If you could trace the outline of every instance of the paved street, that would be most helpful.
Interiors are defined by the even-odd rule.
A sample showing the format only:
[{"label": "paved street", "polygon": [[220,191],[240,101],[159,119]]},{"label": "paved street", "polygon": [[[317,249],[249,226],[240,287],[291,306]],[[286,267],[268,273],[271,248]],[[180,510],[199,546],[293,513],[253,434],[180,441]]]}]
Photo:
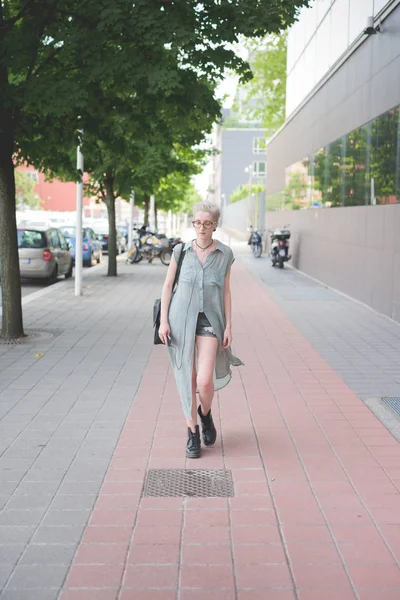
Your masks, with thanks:
[{"label": "paved street", "polygon": [[[151,307],[159,292],[166,269],[160,264],[121,265],[117,280],[104,277],[105,267],[85,274],[84,297],[75,299],[72,281],[60,283],[39,300],[24,306],[25,327],[49,333],[34,345],[0,346],[0,578],[1,600],[125,600],[129,599],[298,600],[397,600],[400,596],[400,445],[364,402],[388,394],[399,394],[399,326],[290,270],[272,271],[265,258],[255,262],[245,245],[234,245],[237,256],[233,274],[234,348],[246,365],[235,372],[231,385],[218,394],[214,412],[219,432],[217,444],[197,461],[184,460],[185,426],[164,347],[152,347]],[[148,497],[141,492],[148,469],[186,469],[227,469],[233,474],[234,498]],[[395,431],[397,418],[391,417],[390,425]]]}]

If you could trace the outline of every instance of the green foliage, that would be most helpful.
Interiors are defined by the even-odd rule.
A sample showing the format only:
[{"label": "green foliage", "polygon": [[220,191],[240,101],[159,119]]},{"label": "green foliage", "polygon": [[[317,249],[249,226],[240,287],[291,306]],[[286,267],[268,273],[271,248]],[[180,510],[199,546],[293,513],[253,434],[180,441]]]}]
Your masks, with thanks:
[{"label": "green foliage", "polygon": [[42,208],[42,201],[39,195],[35,191],[35,181],[26,174],[28,173],[18,170],[15,173],[16,199],[17,205],[17,209],[31,208],[32,209],[38,209]]},{"label": "green foliage", "polygon": [[86,162],[101,195],[107,199],[111,219],[115,194],[126,196],[134,178],[139,187],[156,188],[162,176],[181,168],[175,147],[186,147],[200,142],[211,118],[215,118],[215,107],[212,103],[212,91],[227,69],[233,69],[244,82],[251,77],[248,64],[235,54],[234,48],[241,35],[258,38],[272,32],[277,33],[294,22],[297,8],[308,4],[308,0],[250,0],[189,2],[185,0],[61,0],[0,0],[0,213],[0,246],[3,294],[3,334],[16,337],[22,334],[22,317],[15,216],[15,191],[12,158],[32,164],[39,170],[54,172],[66,178],[79,179],[71,149],[77,144],[80,129],[84,130],[83,144]]},{"label": "green foliage", "polygon": [[156,193],[155,200],[157,208],[164,211],[170,210],[174,213],[191,213],[194,205],[202,200],[194,185],[186,174],[177,172],[170,174],[161,180],[159,188]]},{"label": "green foliage", "polygon": [[261,40],[247,40],[246,44],[249,54],[249,59],[254,77],[247,83],[242,86],[245,93],[245,99],[240,107],[234,105],[234,110],[240,111],[246,120],[259,122],[263,128],[267,129],[271,133],[279,128],[284,123],[285,117],[286,83],[287,33],[283,33],[269,35]]},{"label": "green foliage", "polygon": [[257,195],[265,191],[264,185],[258,184],[252,184],[250,189],[250,184],[246,184],[241,186],[235,190],[230,196],[229,201],[230,204],[237,202],[249,197],[251,192],[251,196]]}]

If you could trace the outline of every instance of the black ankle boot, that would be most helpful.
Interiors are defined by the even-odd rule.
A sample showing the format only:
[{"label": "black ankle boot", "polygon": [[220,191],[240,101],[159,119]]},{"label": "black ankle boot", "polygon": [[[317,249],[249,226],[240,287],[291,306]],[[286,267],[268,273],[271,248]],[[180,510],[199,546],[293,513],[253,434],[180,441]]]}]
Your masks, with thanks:
[{"label": "black ankle boot", "polygon": [[199,427],[197,424],[195,433],[193,433],[189,426],[188,431],[188,438],[186,452],[186,458],[200,458],[201,452],[201,445]]},{"label": "black ankle boot", "polygon": [[198,413],[201,420],[202,426],[202,435],[205,446],[214,446],[217,436],[217,432],[213,420],[211,413],[211,408],[205,417],[202,412],[201,405],[199,405],[198,409]]}]

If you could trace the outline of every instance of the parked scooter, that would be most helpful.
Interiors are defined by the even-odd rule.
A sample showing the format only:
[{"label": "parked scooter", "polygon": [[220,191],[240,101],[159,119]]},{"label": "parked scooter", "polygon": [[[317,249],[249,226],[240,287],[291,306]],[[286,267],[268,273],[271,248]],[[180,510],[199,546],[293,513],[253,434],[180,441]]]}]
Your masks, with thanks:
[{"label": "parked scooter", "polygon": [[254,230],[251,226],[249,229],[251,233],[249,238],[248,245],[250,245],[254,256],[256,258],[260,258],[262,253],[262,235],[261,230]]},{"label": "parked scooter", "polygon": [[291,232],[287,229],[288,225],[285,225],[282,229],[278,228],[273,230],[270,229],[271,246],[270,253],[271,263],[274,268],[277,264],[280,268],[284,268],[284,263],[291,259],[291,255],[289,255],[289,240],[291,236]]}]

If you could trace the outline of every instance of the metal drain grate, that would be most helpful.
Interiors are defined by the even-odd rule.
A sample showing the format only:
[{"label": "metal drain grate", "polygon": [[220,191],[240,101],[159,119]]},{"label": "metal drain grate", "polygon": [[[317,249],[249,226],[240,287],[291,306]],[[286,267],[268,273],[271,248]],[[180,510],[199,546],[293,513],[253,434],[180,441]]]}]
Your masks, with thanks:
[{"label": "metal drain grate", "polygon": [[148,471],[144,484],[142,496],[163,497],[234,497],[234,488],[231,470],[218,470],[196,469],[191,470],[179,469],[156,469]]},{"label": "metal drain grate", "polygon": [[382,397],[382,399],[396,414],[400,415],[400,397]]},{"label": "metal drain grate", "polygon": [[41,343],[49,343],[62,334],[64,330],[43,329],[45,330],[25,330],[26,335],[25,337],[8,340],[0,338],[0,345],[23,345]]}]

